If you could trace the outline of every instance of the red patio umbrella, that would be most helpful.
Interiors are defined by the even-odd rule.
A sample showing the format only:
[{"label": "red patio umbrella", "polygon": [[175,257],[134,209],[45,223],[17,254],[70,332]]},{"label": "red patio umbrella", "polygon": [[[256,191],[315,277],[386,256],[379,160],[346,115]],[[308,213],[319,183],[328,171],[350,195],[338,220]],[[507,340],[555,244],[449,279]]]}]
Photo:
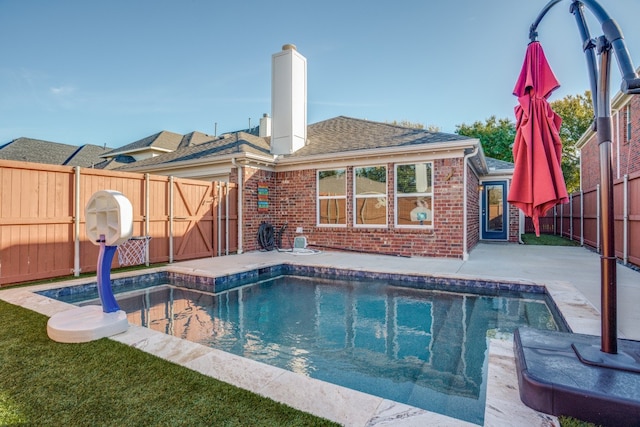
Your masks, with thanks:
[{"label": "red patio umbrella", "polygon": [[546,99],[559,85],[547,61],[539,42],[535,41],[528,45],[524,63],[513,93],[518,99],[518,104],[515,108],[516,122],[516,135],[513,148],[515,169],[507,200],[523,211],[525,215],[531,217],[535,228],[536,235],[539,236],[539,217],[544,216],[548,210],[557,204],[568,203],[568,196],[561,168],[561,158],[562,144],[559,134],[562,119],[552,109]]}]

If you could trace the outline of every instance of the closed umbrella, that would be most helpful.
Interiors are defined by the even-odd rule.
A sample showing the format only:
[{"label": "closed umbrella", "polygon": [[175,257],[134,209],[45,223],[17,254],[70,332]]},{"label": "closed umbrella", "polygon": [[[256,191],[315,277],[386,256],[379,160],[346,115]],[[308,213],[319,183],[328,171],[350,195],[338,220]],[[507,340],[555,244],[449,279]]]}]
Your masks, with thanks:
[{"label": "closed umbrella", "polygon": [[562,119],[552,109],[547,100],[550,95],[559,85],[549,65],[539,42],[535,41],[528,45],[524,63],[513,93],[518,99],[518,104],[515,108],[516,122],[516,135],[513,148],[515,169],[507,200],[522,210],[524,214],[532,218],[536,234],[539,237],[539,217],[544,216],[549,209],[556,205],[569,202],[561,165],[562,143],[559,134]]}]

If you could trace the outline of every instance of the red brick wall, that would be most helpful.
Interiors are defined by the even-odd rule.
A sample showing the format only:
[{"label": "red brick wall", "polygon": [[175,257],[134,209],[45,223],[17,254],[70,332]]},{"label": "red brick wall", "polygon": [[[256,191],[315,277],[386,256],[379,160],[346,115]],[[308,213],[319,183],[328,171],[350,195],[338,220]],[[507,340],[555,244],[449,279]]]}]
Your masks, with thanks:
[{"label": "red brick wall", "polygon": [[519,238],[519,214],[520,210],[513,205],[509,204],[509,214],[508,212],[509,230],[508,241],[513,242],[518,242]]},{"label": "red brick wall", "polygon": [[595,187],[599,182],[599,147],[598,147],[596,135],[593,135],[581,150],[581,184],[583,189],[590,189]]},{"label": "red brick wall", "polygon": [[[241,201],[243,209],[242,219],[243,227],[243,251],[252,251],[260,249],[257,238],[260,225],[264,221],[275,225],[277,213],[273,208],[274,204],[274,198],[275,178],[272,172],[257,169],[249,167],[242,167],[244,184],[243,188]],[[269,190],[269,210],[265,213],[260,213],[257,208],[258,200],[258,183],[262,182],[267,183]],[[230,176],[230,182],[237,182],[237,170],[234,169]]]},{"label": "red brick wall", "polygon": [[[630,101],[631,109],[631,139],[627,141],[627,121],[626,106],[619,111],[619,119],[614,115],[613,119],[611,153],[612,151],[612,170],[614,179],[619,176],[622,178],[625,174],[629,175],[640,170],[640,101],[639,97],[633,96]],[[581,167],[582,189],[585,191],[595,188],[600,182],[599,169],[600,171],[599,148],[597,142],[597,136],[594,134],[581,150]],[[618,146],[619,150],[620,166],[618,172]],[[619,122],[620,128],[618,132],[617,125]],[[618,135],[621,140],[618,145]]]},{"label": "red brick wall", "polygon": [[[347,227],[317,227],[316,222],[316,170],[308,170],[288,172],[268,172],[245,168],[244,176],[243,221],[245,225],[243,244],[246,251],[259,249],[257,242],[258,228],[261,222],[268,221],[278,230],[286,221],[288,226],[282,241],[284,247],[290,247],[289,241],[293,241],[297,227],[301,227],[310,244],[321,248],[331,248],[365,252],[388,253],[406,256],[463,257],[463,192],[462,158],[434,160],[434,229],[416,229],[394,228],[394,164],[387,164],[388,208],[388,228],[353,228],[352,167],[347,168]],[[269,183],[269,214],[257,214],[257,185],[260,181]],[[477,242],[477,231],[468,243],[471,248]],[[471,198],[470,205],[477,206],[477,193]],[[477,210],[469,214],[469,219],[478,218]],[[471,178],[467,189],[477,188],[477,181],[474,186]]]},{"label": "red brick wall", "polygon": [[468,205],[467,220],[467,251],[469,251],[475,247],[479,241],[480,229],[480,194],[478,190],[479,180],[470,167],[468,167],[467,174],[467,196],[468,200],[467,207]]}]

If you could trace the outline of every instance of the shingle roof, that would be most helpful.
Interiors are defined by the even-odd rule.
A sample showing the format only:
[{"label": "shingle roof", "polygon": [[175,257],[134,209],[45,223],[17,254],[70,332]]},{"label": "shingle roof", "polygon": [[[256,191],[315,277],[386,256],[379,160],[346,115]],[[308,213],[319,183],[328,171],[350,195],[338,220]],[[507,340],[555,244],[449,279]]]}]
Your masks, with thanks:
[{"label": "shingle roof", "polygon": [[114,149],[109,152],[105,153],[105,156],[113,155],[119,153],[128,152],[145,149],[146,148],[156,148],[164,150],[176,150],[180,145],[184,136],[179,134],[167,131],[162,131],[155,134],[136,141],[121,147]]},{"label": "shingle roof", "polygon": [[22,137],[14,140],[0,147],[0,159],[23,161],[48,164],[90,167],[94,164],[103,160],[99,156],[111,149],[88,144],[79,147],[77,146],[47,141]]},{"label": "shingle roof", "polygon": [[63,164],[73,166],[90,167],[103,160],[99,157],[111,149],[103,147],[88,144],[82,146],[78,148],[74,154]]},{"label": "shingle roof", "polygon": [[509,162],[489,157],[485,157],[485,159],[487,166],[489,170],[505,170],[514,169],[514,163]]},{"label": "shingle roof", "polygon": [[136,160],[132,156],[124,155],[117,155],[113,157],[106,160],[101,158],[102,162],[96,163],[93,167],[97,169],[105,169],[110,170],[119,168],[127,164],[134,163]]},{"label": "shingle roof", "polygon": [[208,159],[234,153],[250,153],[270,156],[270,149],[268,139],[258,137],[242,132],[237,132],[230,134],[226,134],[219,137],[214,137],[209,141],[186,147],[148,159],[141,160],[131,164],[120,167],[121,170],[134,168],[160,165],[196,159]]},{"label": "shingle roof", "polygon": [[201,132],[194,131],[183,136],[178,148],[182,148],[194,145],[198,145],[202,143],[210,141],[216,137],[205,134]]},{"label": "shingle roof", "polygon": [[395,125],[341,116],[310,125],[307,129],[307,144],[303,148],[285,157],[300,157],[312,155],[336,153],[358,150],[387,148],[403,146],[469,140],[473,139],[464,136],[404,127]]},{"label": "shingle roof", "polygon": [[[425,145],[444,142],[469,141],[474,139],[464,136],[404,127],[388,124],[340,116],[335,118],[309,125],[307,129],[307,144],[294,153],[282,157],[287,158],[298,158],[323,154],[334,154],[338,156],[345,151],[369,150],[414,145]],[[122,166],[117,169],[130,169],[151,167],[171,163],[196,159],[204,159],[236,153],[250,153],[270,156],[270,138],[259,137],[249,133],[241,131],[217,137],[208,137],[212,140],[183,148],[148,159],[138,161],[132,164]],[[144,139],[150,140],[159,134]],[[122,151],[124,147],[115,151]]]}]

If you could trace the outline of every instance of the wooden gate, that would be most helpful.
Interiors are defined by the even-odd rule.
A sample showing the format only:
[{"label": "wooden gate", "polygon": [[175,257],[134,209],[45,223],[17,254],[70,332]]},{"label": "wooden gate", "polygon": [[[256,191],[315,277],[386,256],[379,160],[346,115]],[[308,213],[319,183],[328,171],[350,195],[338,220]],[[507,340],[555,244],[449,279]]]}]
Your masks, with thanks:
[{"label": "wooden gate", "polygon": [[173,202],[172,231],[174,250],[173,260],[181,260],[226,255],[237,251],[238,244],[237,221],[237,185],[219,182],[208,183],[182,179],[172,178]]},{"label": "wooden gate", "polygon": [[214,255],[213,250],[214,219],[212,206],[214,201],[213,183],[204,182],[200,183],[174,178],[172,182],[173,196],[173,220],[174,252],[174,260],[210,257]]}]

